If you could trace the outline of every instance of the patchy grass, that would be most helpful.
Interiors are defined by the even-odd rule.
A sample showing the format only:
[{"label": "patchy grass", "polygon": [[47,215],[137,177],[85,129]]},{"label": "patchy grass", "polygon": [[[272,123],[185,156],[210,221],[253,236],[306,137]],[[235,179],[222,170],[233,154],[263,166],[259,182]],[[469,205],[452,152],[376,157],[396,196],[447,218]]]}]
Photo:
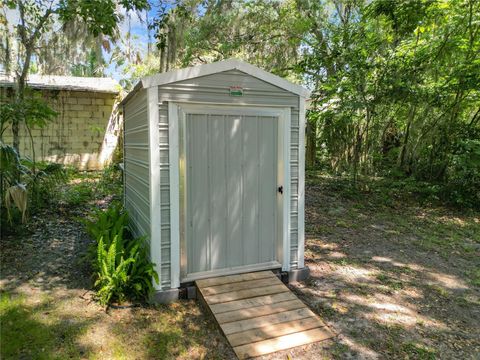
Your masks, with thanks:
[{"label": "patchy grass", "polygon": [[409,358],[412,358],[426,360],[434,360],[437,358],[436,353],[434,350],[422,344],[413,343],[411,342],[407,342],[409,343],[402,344],[401,348],[402,352],[407,354]]},{"label": "patchy grass", "polygon": [[379,273],[376,277],[381,283],[390,288],[393,290],[399,290],[404,288],[404,284],[400,281],[397,281],[392,278],[389,276],[383,273]]},{"label": "patchy grass", "polygon": [[[7,291],[2,293],[0,308],[2,347],[2,359],[30,358],[35,359],[140,359],[179,359],[202,358],[213,353],[220,358],[228,358],[229,350],[224,343],[219,345],[223,340],[218,334],[210,335],[217,332],[211,320],[205,317],[194,301],[180,301],[172,305],[116,310],[106,313],[94,303],[83,300],[76,289],[62,292],[53,291],[52,295],[35,297],[27,300],[25,295]],[[220,356],[220,350],[224,350],[225,356]],[[25,287],[22,292],[29,291]]]}]

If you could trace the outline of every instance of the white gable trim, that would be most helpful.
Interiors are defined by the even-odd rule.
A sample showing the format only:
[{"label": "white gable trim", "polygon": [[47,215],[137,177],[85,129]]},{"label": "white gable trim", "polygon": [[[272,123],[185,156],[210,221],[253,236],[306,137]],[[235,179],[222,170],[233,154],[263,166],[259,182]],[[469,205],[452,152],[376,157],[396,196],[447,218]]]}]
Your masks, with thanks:
[{"label": "white gable trim", "polygon": [[299,85],[294,84],[278,76],[274,75],[248,63],[235,59],[228,59],[228,60],[211,63],[168,72],[146,77],[141,79],[142,87],[146,88],[163,85],[175,82],[232,70],[238,70],[264,81],[283,89],[303,97],[307,97],[311,94],[308,90]]}]

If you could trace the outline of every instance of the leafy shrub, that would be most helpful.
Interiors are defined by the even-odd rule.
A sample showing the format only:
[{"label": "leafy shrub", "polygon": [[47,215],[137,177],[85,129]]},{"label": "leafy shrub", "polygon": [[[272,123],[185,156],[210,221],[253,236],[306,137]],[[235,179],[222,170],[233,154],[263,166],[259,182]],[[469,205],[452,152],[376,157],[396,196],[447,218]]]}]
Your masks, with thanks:
[{"label": "leafy shrub", "polygon": [[475,207],[480,208],[480,140],[467,140],[459,142],[456,153],[451,156],[450,163],[448,170],[448,180],[444,188],[443,194],[446,200],[451,203],[458,206]]},{"label": "leafy shrub", "polygon": [[[55,163],[49,163],[44,162],[40,163],[37,163],[35,172],[31,176],[30,187],[31,191],[32,205],[36,207],[42,207],[52,203],[58,200],[59,188],[60,186],[65,184],[68,178],[63,165]],[[27,165],[31,168],[34,164],[28,160],[22,162]]]},{"label": "leafy shrub", "polygon": [[65,190],[62,196],[65,203],[69,206],[78,206],[85,203],[92,198],[94,191],[92,184],[87,182],[82,182],[77,184],[73,184]]},{"label": "leafy shrub", "polygon": [[118,164],[112,164],[105,168],[102,173],[100,178],[96,189],[99,194],[105,195],[110,194],[117,198],[121,198],[123,186],[122,185],[123,180],[121,171]]},{"label": "leafy shrub", "polygon": [[122,204],[118,202],[112,202],[106,210],[97,209],[94,213],[93,220],[88,220],[84,221],[87,233],[93,238],[99,241],[102,237],[104,243],[106,243],[108,247],[116,235],[117,236],[123,237],[124,233],[128,228],[128,216],[127,212],[123,210]]},{"label": "leafy shrub", "polygon": [[96,241],[90,253],[90,258],[95,272],[95,287],[97,291],[97,298],[102,305],[108,305],[115,301],[124,301],[125,299],[142,300],[147,298],[153,289],[152,278],[158,283],[159,279],[153,264],[149,259],[148,247],[144,238],[133,238],[128,230],[128,214],[119,203],[114,203],[104,211],[99,210],[95,212],[93,220],[85,221],[86,230]]},{"label": "leafy shrub", "polygon": [[0,141],[0,203],[0,207],[5,207],[9,224],[13,224],[12,210],[16,208],[20,211],[22,222],[26,222],[26,213],[29,209],[41,207],[51,202],[57,193],[60,185],[65,183],[67,178],[63,166],[59,164],[47,163],[37,163],[27,158],[21,158],[16,150],[11,146]]}]

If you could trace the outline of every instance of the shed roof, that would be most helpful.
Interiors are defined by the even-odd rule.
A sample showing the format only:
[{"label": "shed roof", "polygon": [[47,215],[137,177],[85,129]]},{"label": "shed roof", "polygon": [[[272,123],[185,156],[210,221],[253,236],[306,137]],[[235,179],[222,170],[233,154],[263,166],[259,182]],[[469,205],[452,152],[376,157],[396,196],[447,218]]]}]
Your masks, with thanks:
[{"label": "shed roof", "polygon": [[[84,91],[88,91],[117,94],[120,90],[120,86],[117,81],[111,78],[103,77],[78,77],[68,76],[46,75],[40,75],[32,74],[28,76],[27,82],[28,86],[36,89],[59,90]],[[0,74],[0,87],[13,87],[15,84],[15,80],[13,76],[4,75]]]},{"label": "shed roof", "polygon": [[123,103],[135,93],[138,89],[153,87],[213,74],[233,70],[238,70],[267,82],[278,87],[296,94],[303,97],[308,97],[311,92],[299,85],[292,83],[289,81],[250,64],[237,59],[232,59],[180,69],[154,75],[143,78],[136,84],[134,88],[123,101]]}]

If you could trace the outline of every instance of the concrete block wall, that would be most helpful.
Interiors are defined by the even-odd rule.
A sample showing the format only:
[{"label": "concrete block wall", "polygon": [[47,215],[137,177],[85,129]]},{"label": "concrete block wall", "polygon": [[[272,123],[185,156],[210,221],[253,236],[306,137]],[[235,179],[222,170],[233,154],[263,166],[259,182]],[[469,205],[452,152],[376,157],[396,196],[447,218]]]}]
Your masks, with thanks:
[{"label": "concrete block wall", "polygon": [[[72,165],[82,170],[92,170],[101,169],[109,159],[105,159],[102,153],[106,143],[112,139],[105,130],[112,129],[112,112],[116,98],[116,94],[81,91],[49,90],[35,90],[39,96],[45,99],[58,114],[56,118],[44,128],[33,128],[32,133],[34,140],[35,159]],[[20,129],[20,151],[22,156],[33,157],[32,146],[26,128],[22,125]],[[13,139],[11,129],[7,129],[3,135],[3,141],[8,144],[12,144]],[[12,91],[5,88],[0,88],[0,102],[8,102],[7,93]]]}]

